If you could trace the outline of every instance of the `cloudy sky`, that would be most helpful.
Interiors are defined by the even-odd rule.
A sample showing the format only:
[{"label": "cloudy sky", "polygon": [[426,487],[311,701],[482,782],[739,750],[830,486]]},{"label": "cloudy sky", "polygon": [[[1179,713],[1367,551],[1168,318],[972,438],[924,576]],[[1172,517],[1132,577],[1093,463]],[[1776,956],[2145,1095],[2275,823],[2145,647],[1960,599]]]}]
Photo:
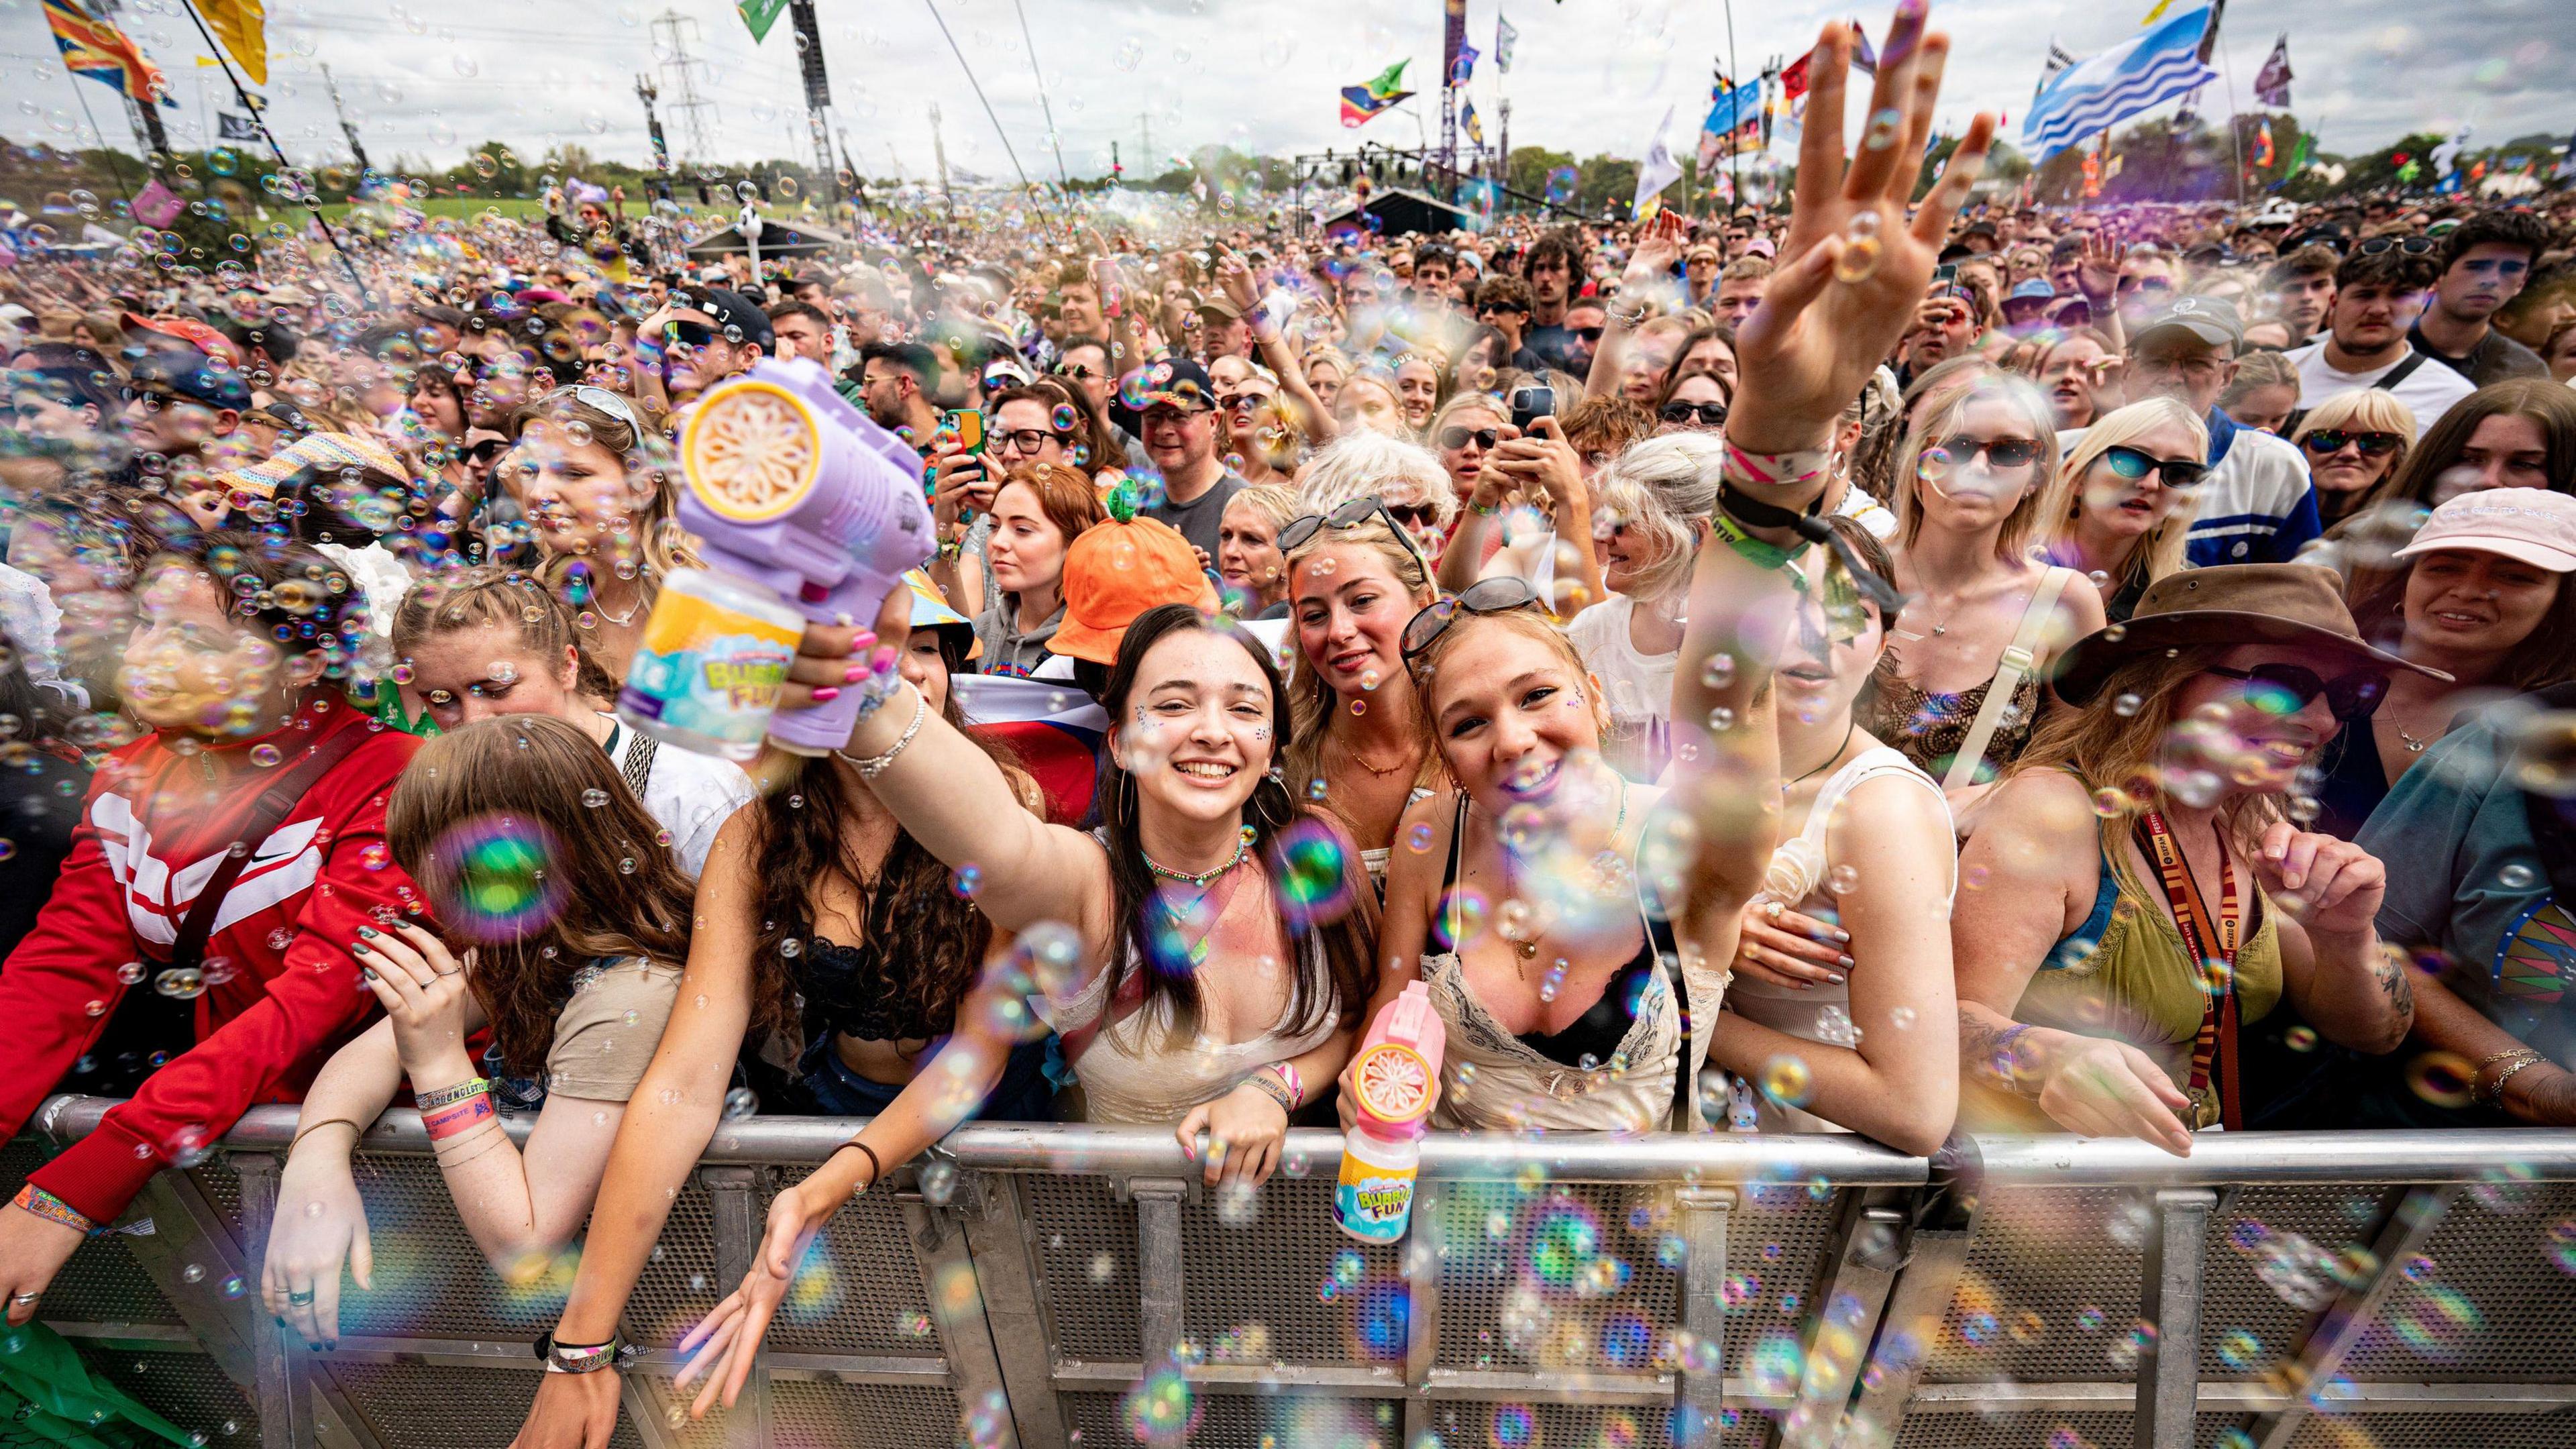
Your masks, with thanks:
[{"label": "cloudy sky", "polygon": [[[1071,174],[1104,172],[1114,139],[1132,177],[1148,135],[1157,161],[1212,142],[1265,152],[1416,139],[1415,114],[1398,110],[1356,134],[1338,126],[1337,90],[1408,58],[1422,126],[1436,139],[1441,3],[1429,0],[818,0],[839,125],[867,174],[929,175],[935,106],[954,167],[1009,178],[1002,132],[1032,177],[1057,169],[1023,18]],[[270,0],[271,113],[290,155],[307,163],[342,155],[319,67],[328,64],[377,164],[397,154],[450,165],[488,137],[530,156],[563,141],[641,162],[648,153],[634,76],[649,70],[662,85],[665,125],[685,148],[665,13],[682,17],[715,160],[808,154],[792,30],[786,18],[757,46],[730,5],[706,0]],[[2566,0],[2234,0],[2221,45],[2241,105],[2277,34],[2291,34],[2296,112],[2332,152],[2370,149],[2410,130],[2471,128],[2478,143],[2576,128],[2576,4]],[[1812,44],[1818,24],[1852,9],[1818,0],[1740,6],[1730,41],[1725,6],[1706,0],[1499,0],[1520,38],[1510,75],[1491,63],[1498,0],[1469,0],[1469,42],[1485,52],[1470,93],[1492,137],[1508,97],[1513,143],[1638,156],[1669,105],[1680,150],[1705,101],[1711,63],[1732,54],[1741,73]],[[2151,0],[1954,0],[1935,9],[1957,45],[1943,115],[1953,125],[1978,108],[2002,110],[2016,131],[2050,39],[2081,55],[2130,36]],[[90,135],[35,0],[0,0],[0,134],[68,143]],[[183,109],[167,115],[180,144],[196,145],[224,87],[178,0],[119,0],[120,19],[170,75]],[[123,145],[126,124],[111,92],[80,81],[98,123]],[[989,119],[933,16],[945,18],[1002,126]],[[1885,0],[1858,14],[1883,29]],[[2223,88],[2202,109],[2224,110]]]}]

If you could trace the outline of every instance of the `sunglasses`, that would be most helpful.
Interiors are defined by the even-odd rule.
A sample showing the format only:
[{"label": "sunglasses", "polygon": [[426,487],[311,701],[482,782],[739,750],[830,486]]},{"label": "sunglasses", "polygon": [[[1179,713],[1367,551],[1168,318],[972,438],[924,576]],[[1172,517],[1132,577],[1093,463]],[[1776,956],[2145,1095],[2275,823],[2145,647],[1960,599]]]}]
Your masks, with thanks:
[{"label": "sunglasses", "polygon": [[2322,693],[2335,720],[2347,723],[2370,717],[2384,698],[2390,680],[2383,671],[2362,670],[2327,680],[2305,666],[2269,663],[2242,670],[2210,665],[2205,673],[2246,682],[2252,687],[2245,691],[2249,701],[2264,712],[2285,716],[2295,714]]},{"label": "sunglasses", "polygon": [[1728,415],[1728,408],[1722,403],[1694,403],[1674,401],[1665,403],[1659,410],[1659,418],[1666,423],[1695,424],[1713,428],[1723,425]]},{"label": "sunglasses", "polygon": [[1084,381],[1105,377],[1104,372],[1080,364],[1063,364],[1053,369],[1057,375]]},{"label": "sunglasses", "polygon": [[2389,455],[2402,445],[2404,439],[2396,433],[2381,431],[2352,431],[2337,429],[2315,429],[2299,438],[2300,446],[2310,453],[2322,457],[2340,452],[2348,445],[2356,447],[2363,457],[2374,458]]},{"label": "sunglasses", "polygon": [[2394,249],[2408,255],[2425,255],[2435,250],[2437,243],[2433,238],[2417,236],[2399,239],[2383,237],[2366,240],[2358,244],[2356,251],[2363,255],[2378,255]]},{"label": "sunglasses", "polygon": [[628,402],[614,392],[592,385],[583,384],[558,388],[542,397],[541,403],[552,403],[561,399],[570,398],[611,416],[639,434],[643,431]]},{"label": "sunglasses", "polygon": [[1428,505],[1387,505],[1378,496],[1368,496],[1348,501],[1328,515],[1306,515],[1291,521],[1277,535],[1276,546],[1284,556],[1308,542],[1324,527],[1352,528],[1374,516],[1385,520],[1405,546],[1420,559],[1422,555],[1409,530],[1436,521],[1436,512]]},{"label": "sunglasses", "polygon": [[1480,317],[1506,313],[1524,316],[1530,315],[1531,308],[1514,304],[1490,303],[1479,305],[1476,310]]},{"label": "sunglasses", "polygon": [[2113,445],[2105,450],[2103,457],[2117,476],[2132,481],[2143,478],[2151,472],[2157,473],[2162,484],[2169,488],[2182,489],[2197,485],[2209,470],[2205,464],[2187,459],[2160,460],[2141,450],[2123,445]]},{"label": "sunglasses", "polygon": [[1255,391],[1246,391],[1220,399],[1221,408],[1229,412],[1239,412],[1248,411],[1269,400],[1270,394]]},{"label": "sunglasses", "polygon": [[1597,343],[1604,334],[1606,329],[1602,327],[1587,327],[1567,329],[1575,336],[1588,343]]},{"label": "sunglasses", "polygon": [[664,331],[666,342],[695,347],[704,347],[717,339],[717,333],[709,327],[700,323],[678,320],[665,322]]},{"label": "sunglasses", "polygon": [[2028,438],[2002,438],[1983,440],[1962,433],[1944,439],[1926,454],[1926,461],[1933,461],[1932,452],[1944,455],[1939,461],[1954,466],[1963,466],[1983,453],[1994,468],[2017,468],[2031,465],[2039,456],[2041,445],[2040,440]]},{"label": "sunglasses", "polygon": [[1492,450],[1499,442],[1499,431],[1495,429],[1471,429],[1453,425],[1442,430],[1438,438],[1438,443],[1443,449],[1456,450],[1463,448],[1472,440],[1479,449]]},{"label": "sunglasses", "polygon": [[1536,588],[1519,576],[1499,576],[1477,582],[1461,593],[1434,602],[1420,611],[1408,622],[1401,637],[1401,656],[1409,664],[1429,648],[1452,626],[1460,612],[1477,615],[1501,613],[1541,604]]}]

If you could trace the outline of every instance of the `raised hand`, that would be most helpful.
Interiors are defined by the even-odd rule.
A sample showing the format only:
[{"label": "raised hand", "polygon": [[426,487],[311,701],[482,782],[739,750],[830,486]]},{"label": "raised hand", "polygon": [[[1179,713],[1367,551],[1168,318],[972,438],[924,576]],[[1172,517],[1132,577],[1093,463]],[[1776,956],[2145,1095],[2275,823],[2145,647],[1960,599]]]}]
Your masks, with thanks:
[{"label": "raised hand", "polygon": [[[1990,113],[1976,116],[1943,175],[1909,223],[1906,209],[1921,168],[1949,48],[1946,35],[1925,31],[1925,0],[1902,0],[1876,74],[1866,132],[1857,154],[1846,156],[1843,115],[1852,53],[1852,33],[1842,24],[1827,24],[1811,62],[1812,87],[1799,158],[1791,223],[1763,301],[1737,335],[1742,378],[1727,428],[1729,439],[1750,452],[1781,453],[1826,447],[1838,415],[1899,339],[1923,294],[1948,228],[1985,161],[1996,125]],[[1821,482],[1804,485],[1810,497],[1765,499],[1782,506],[1803,507]]]}]

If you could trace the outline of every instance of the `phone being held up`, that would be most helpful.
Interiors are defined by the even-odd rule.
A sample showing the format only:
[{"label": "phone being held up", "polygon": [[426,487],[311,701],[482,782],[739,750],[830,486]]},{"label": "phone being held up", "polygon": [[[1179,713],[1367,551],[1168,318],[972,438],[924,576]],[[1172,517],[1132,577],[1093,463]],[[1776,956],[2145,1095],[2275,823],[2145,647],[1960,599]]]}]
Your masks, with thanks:
[{"label": "phone being held up", "polygon": [[1555,390],[1548,386],[1525,386],[1514,389],[1509,400],[1510,420],[1514,428],[1523,434],[1527,434],[1536,418],[1554,415],[1556,410]]}]

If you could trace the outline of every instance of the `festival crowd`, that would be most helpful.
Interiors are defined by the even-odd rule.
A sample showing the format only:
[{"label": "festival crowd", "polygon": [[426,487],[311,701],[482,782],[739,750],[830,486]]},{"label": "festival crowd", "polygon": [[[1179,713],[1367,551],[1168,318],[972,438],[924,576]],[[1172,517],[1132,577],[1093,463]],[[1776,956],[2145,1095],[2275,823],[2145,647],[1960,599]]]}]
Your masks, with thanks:
[{"label": "festival crowd", "polygon": [[[1165,1128],[1220,1192],[1257,1193],[1293,1125],[1348,1125],[1354,1041],[1417,984],[1447,1031],[1435,1127],[1502,1132],[1849,1132],[1919,1155],[1964,1132],[2133,1137],[2185,1156],[2199,1131],[2576,1125],[2576,888],[2576,191],[2506,207],[2455,196],[2062,209],[1973,186],[1992,126],[1980,119],[1937,180],[1922,167],[1944,42],[1912,8],[1884,44],[1862,144],[1841,146],[1851,31],[1827,28],[1793,194],[1771,207],[1611,223],[1518,216],[1450,235],[1074,213],[1053,202],[854,216],[850,243],[780,258],[690,257],[609,202],[550,199],[547,218],[308,230],[250,267],[191,265],[147,228],[114,258],[20,257],[0,275],[0,626],[1,1128],[21,1130],[56,1092],[124,1099],[0,1208],[0,1293],[23,1324],[73,1249],[261,1103],[302,1104],[257,1285],[269,1311],[324,1345],[373,1261],[353,1150],[389,1105],[418,1108],[461,1221],[499,1275],[523,1282],[582,1244],[523,1445],[603,1444],[617,1412],[618,1320],[682,1183],[723,1121],[756,1112],[867,1119],[841,1152],[776,1198],[759,1261],[691,1341],[703,1408],[739,1388],[804,1245],[846,1200],[971,1118]],[[846,741],[738,760],[675,745],[617,708],[660,603],[709,578],[678,444],[708,390],[744,374],[820,383],[918,460],[935,539],[878,605],[802,630],[780,707],[859,699]]]}]

